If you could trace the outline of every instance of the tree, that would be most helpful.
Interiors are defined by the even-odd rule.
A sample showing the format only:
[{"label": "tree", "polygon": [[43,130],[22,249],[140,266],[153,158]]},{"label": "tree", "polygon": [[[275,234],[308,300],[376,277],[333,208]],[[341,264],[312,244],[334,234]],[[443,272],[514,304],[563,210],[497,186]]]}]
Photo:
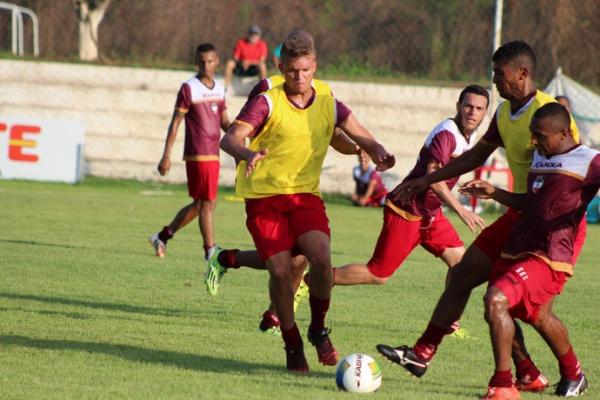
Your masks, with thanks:
[{"label": "tree", "polygon": [[86,61],[93,61],[99,59],[98,40],[98,28],[110,3],[110,0],[73,0],[74,5],[79,21],[79,59]]}]

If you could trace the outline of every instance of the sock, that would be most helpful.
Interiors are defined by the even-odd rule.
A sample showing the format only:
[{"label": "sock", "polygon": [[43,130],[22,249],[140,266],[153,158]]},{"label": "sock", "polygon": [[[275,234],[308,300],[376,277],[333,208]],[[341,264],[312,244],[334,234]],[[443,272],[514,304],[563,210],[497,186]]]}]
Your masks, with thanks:
[{"label": "sock", "polygon": [[444,336],[449,333],[449,329],[444,329],[439,327],[435,325],[430,322],[422,336],[418,340],[413,348],[416,354],[424,360],[428,362],[432,359],[436,352],[438,347],[442,340]]},{"label": "sock", "polygon": [[494,375],[491,378],[488,385],[491,387],[509,387],[513,386],[513,377],[510,369],[505,371],[495,371]]},{"label": "sock", "polygon": [[529,357],[522,360],[515,362],[517,379],[521,379],[527,377],[528,377],[529,381],[533,381],[538,378],[541,373],[532,360]]},{"label": "sock", "polygon": [[158,237],[162,242],[166,244],[168,240],[172,238],[174,235],[174,234],[168,226],[164,226],[162,230],[158,233]]},{"label": "sock", "polygon": [[311,311],[311,322],[309,328],[309,332],[319,332],[325,328],[325,317],[330,305],[330,299],[319,299],[315,297],[311,294],[309,298],[310,307]]},{"label": "sock", "polygon": [[237,269],[241,266],[237,264],[236,255],[240,250],[238,249],[226,249],[219,254],[217,258],[219,264],[226,268],[230,268]]},{"label": "sock", "polygon": [[294,323],[293,327],[287,330],[281,329],[282,337],[284,341],[286,349],[297,349],[303,347],[301,337],[297,325]]},{"label": "sock", "polygon": [[212,245],[208,245],[204,244],[203,247],[205,254],[205,259],[209,260],[208,259],[208,254],[209,250],[215,246],[214,242]]},{"label": "sock", "polygon": [[559,364],[559,368],[561,377],[564,377],[569,380],[576,380],[580,378],[582,372],[580,364],[578,359],[574,352],[571,346],[565,355],[558,357]]}]

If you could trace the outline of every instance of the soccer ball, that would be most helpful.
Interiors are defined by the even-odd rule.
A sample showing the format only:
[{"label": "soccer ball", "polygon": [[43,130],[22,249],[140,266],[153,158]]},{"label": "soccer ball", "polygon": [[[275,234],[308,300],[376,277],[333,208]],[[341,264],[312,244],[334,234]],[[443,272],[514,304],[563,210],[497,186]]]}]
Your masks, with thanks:
[{"label": "soccer ball", "polygon": [[381,368],[378,362],[368,355],[359,353],[355,353],[344,357],[338,364],[336,370],[336,383],[339,389],[351,392],[368,393],[376,391],[381,385],[382,375]]}]

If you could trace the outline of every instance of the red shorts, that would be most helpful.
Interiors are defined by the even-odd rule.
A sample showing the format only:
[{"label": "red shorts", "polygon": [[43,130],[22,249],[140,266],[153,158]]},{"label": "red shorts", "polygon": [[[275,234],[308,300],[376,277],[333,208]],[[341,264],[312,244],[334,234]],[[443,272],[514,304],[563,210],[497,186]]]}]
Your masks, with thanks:
[{"label": "red shorts", "polygon": [[540,307],[548,302],[562,291],[568,277],[566,273],[551,269],[549,265],[540,258],[532,255],[522,259],[512,260],[501,258],[494,263],[490,277],[489,286],[493,286],[501,290],[506,297],[510,305],[510,315],[532,324],[537,319]]},{"label": "red shorts", "polygon": [[391,276],[413,250],[419,244],[436,257],[440,256],[447,248],[462,247],[463,243],[452,225],[440,210],[427,228],[422,228],[422,221],[409,221],[399,215],[389,208],[384,207],[384,223],[372,257],[367,264],[369,271],[377,277],[383,278]]},{"label": "red shorts", "polygon": [[265,261],[272,256],[283,251],[289,250],[294,255],[302,254],[296,244],[297,238],[307,232],[314,230],[324,232],[329,238],[330,234],[329,222],[327,218],[323,201],[317,196],[310,194],[291,194],[289,195],[279,195],[263,198],[246,200],[247,227],[252,236],[257,250],[261,258]]},{"label": "red shorts", "polygon": [[[486,254],[492,262],[499,260],[502,249],[509,238],[511,232],[514,225],[520,218],[520,213],[510,208],[493,223],[484,229],[477,237],[472,244],[476,246]],[[574,265],[581,251],[585,241],[587,227],[586,218],[582,218],[574,242],[574,251],[572,263]]]},{"label": "red shorts", "polygon": [[186,167],[188,190],[189,196],[196,200],[215,200],[217,197],[220,163],[217,159],[213,161],[186,161]]}]

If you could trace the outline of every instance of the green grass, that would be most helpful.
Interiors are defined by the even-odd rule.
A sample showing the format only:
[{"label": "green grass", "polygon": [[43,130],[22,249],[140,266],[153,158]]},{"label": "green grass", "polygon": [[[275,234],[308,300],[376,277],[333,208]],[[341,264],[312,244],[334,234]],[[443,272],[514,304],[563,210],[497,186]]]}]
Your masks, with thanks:
[{"label": "green grass", "polygon": [[[281,338],[257,334],[256,327],[267,304],[267,273],[242,269],[226,274],[218,297],[210,298],[200,280],[205,268],[197,224],[189,225],[170,242],[166,259],[155,259],[146,237],[167,223],[188,200],[184,186],[89,179],[79,186],[0,180],[0,399],[115,399],[132,398],[155,399],[173,398],[232,399],[346,399],[362,397],[337,391],[332,369],[318,365],[313,348],[307,344],[307,357],[312,369],[309,377],[296,377],[286,372]],[[482,317],[482,287],[475,291],[462,323],[474,336],[469,340],[446,339],[428,373],[420,380],[412,379],[397,366],[382,361],[374,349],[376,343],[411,344],[424,327],[442,287],[446,268],[419,248],[385,286],[335,287],[328,319],[334,342],[340,353],[367,352],[383,363],[383,384],[374,399],[473,399],[482,394],[493,368],[487,329]],[[556,311],[563,317],[592,386],[588,398],[596,398],[595,383],[600,375],[597,339],[600,316],[589,309],[597,301],[600,255],[596,242],[600,226],[589,226],[588,241],[577,267],[577,273],[556,302]],[[332,254],[334,265],[369,259],[380,228],[382,211],[375,209],[358,209],[338,201],[327,204],[332,230]],[[223,189],[216,213],[218,243],[227,247],[249,248],[252,242],[245,228],[243,203],[224,201],[223,195],[232,193]],[[539,365],[552,381],[558,380],[557,364],[548,348],[532,330],[526,327],[529,349]],[[297,316],[301,333],[305,334],[309,316],[308,307],[303,303]],[[468,244],[474,238],[453,218]],[[555,396],[524,394],[523,399],[551,399]]]}]

